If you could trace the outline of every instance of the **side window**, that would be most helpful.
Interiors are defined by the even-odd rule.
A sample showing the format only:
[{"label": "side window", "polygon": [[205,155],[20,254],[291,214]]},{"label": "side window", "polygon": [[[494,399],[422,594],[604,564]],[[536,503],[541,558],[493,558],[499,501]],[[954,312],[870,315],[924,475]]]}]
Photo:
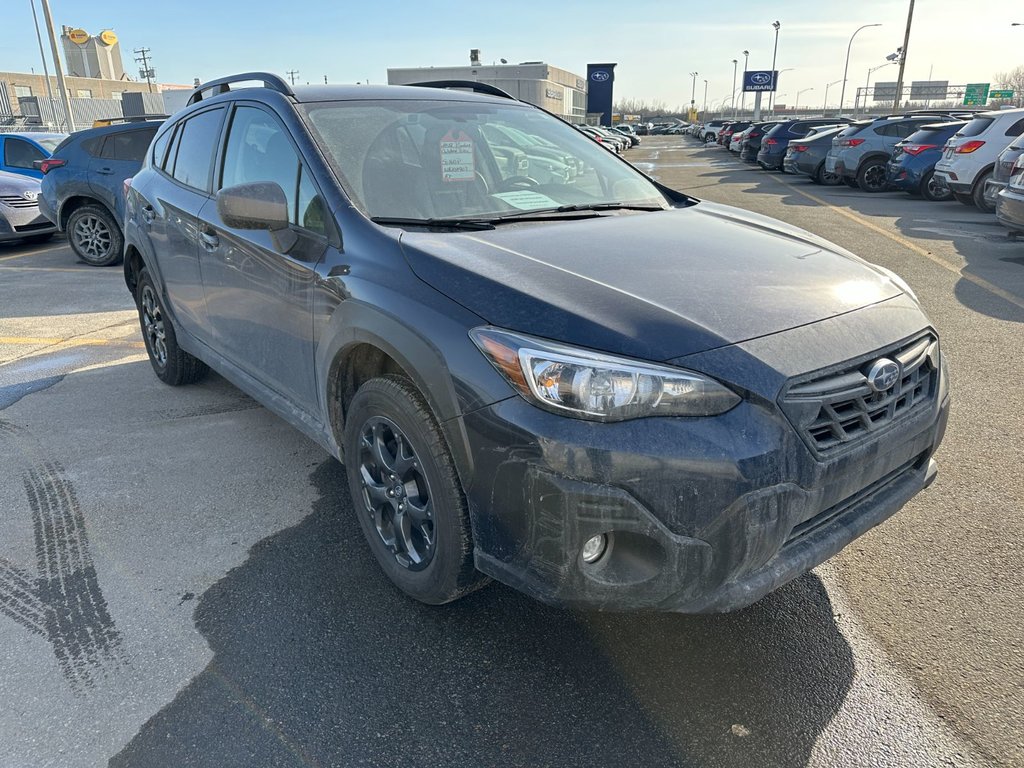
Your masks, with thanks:
[{"label": "side window", "polygon": [[208,192],[211,171],[218,142],[224,109],[219,108],[199,113],[194,117],[187,119],[179,129],[180,135],[172,175],[177,180],[191,187]]},{"label": "side window", "polygon": [[10,167],[30,169],[34,168],[33,161],[45,159],[46,155],[33,145],[26,141],[8,136],[4,145],[4,163]]},{"label": "side window", "polygon": [[171,129],[164,131],[153,145],[153,150],[151,155],[151,159],[154,166],[162,167],[165,154],[170,138],[174,132],[172,127]]},{"label": "side window", "polygon": [[173,170],[176,159],[181,133],[181,124],[179,123],[174,127],[170,146],[166,156],[160,166],[165,172],[169,173]]},{"label": "side window", "polygon": [[155,133],[155,129],[146,129],[114,133],[107,136],[100,157],[107,159],[141,162]]},{"label": "side window", "polygon": [[874,128],[876,134],[884,136],[897,136],[896,128],[895,124],[887,123]]},{"label": "side window", "polygon": [[1024,135],[1024,117],[1010,126],[1006,131],[1005,135],[1008,137],[1014,137]]},{"label": "side window", "polygon": [[297,196],[299,187],[299,159],[291,143],[280,124],[268,113],[255,107],[241,106],[235,110],[225,149],[221,188],[252,182],[275,182],[282,188],[287,199],[291,222],[296,223]]}]

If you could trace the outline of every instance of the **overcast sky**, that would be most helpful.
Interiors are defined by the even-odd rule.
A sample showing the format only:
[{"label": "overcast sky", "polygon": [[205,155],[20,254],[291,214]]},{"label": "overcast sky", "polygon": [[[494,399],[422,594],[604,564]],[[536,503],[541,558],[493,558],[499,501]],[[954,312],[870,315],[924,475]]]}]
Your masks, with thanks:
[{"label": "overcast sky", "polygon": [[[480,48],[485,62],[505,58],[512,62],[540,60],[584,75],[589,62],[617,62],[615,95],[680,104],[690,100],[692,71],[697,71],[697,103],[702,106],[706,78],[709,103],[728,99],[732,89],[733,58],[743,62],[742,50],[750,50],[750,69],[770,67],[776,18],[780,21],[777,68],[795,68],[780,75],[779,103],[792,103],[798,90],[813,89],[800,96],[801,105],[822,101],[826,83],[841,79],[849,35],[861,24],[882,23],[882,27],[862,30],[853,45],[847,90],[848,105],[871,68],[902,44],[909,0],[820,0],[816,2],[745,0],[699,3],[688,0],[589,0],[585,2],[496,2],[431,0],[350,2],[345,0],[176,0],[172,2],[140,2],[136,0],[51,0],[55,24],[81,27],[93,34],[112,27],[120,37],[126,72],[137,74],[131,50],[148,46],[160,81],[186,84],[244,70],[299,71],[299,81],[386,82],[387,67],[467,65],[469,48]],[[948,80],[952,84],[991,81],[994,74],[1024,64],[1024,26],[1012,28],[1011,22],[1024,22],[1024,3],[1019,0],[917,0],[909,52],[906,80]],[[0,24],[3,30],[0,70],[41,72],[40,55],[32,23],[30,0],[0,0]],[[896,66],[874,72],[871,80],[896,80]],[[829,90],[829,103],[838,102],[839,84]]]}]

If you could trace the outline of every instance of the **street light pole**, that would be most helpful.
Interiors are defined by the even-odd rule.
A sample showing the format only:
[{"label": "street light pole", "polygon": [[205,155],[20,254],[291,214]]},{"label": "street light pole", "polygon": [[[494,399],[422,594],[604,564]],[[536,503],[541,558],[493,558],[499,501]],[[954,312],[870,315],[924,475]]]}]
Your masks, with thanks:
[{"label": "street light pole", "polygon": [[[826,85],[825,96],[823,110],[823,115],[827,113],[828,107],[828,93],[830,86],[836,84],[842,81],[839,80],[830,82]],[[841,105],[840,107],[840,113],[841,111]]]},{"label": "street light pole", "polygon": [[71,133],[75,131],[75,125],[71,109],[70,101],[63,74],[63,66],[56,40],[52,18],[48,0],[41,0],[42,8],[53,56],[58,88],[65,111],[67,132]]},{"label": "street light pole", "polygon": [[775,79],[776,58],[779,32],[781,25],[777,19],[772,25],[775,31],[775,38],[773,50],[772,69],[772,90],[769,97],[769,111],[773,112],[775,100],[775,92],[777,88],[777,83]]},{"label": "street light pole", "polygon": [[876,24],[870,24],[859,27],[851,36],[848,46],[846,61],[844,67],[843,84],[841,92],[838,115],[836,115],[841,117],[844,106],[845,93],[851,49],[853,40],[860,31],[866,28],[872,27],[883,26],[880,23]]},{"label": "street light pole", "polygon": [[[742,51],[745,58],[744,66],[745,76],[748,69],[749,50],[747,50]],[[745,88],[741,93],[741,102],[740,111],[741,113],[745,112]]]},{"label": "street light pole", "polygon": [[870,78],[873,73],[874,72],[884,67],[896,63],[893,61],[888,61],[883,64],[870,68],[869,67],[864,94],[864,103],[863,103],[865,114],[868,110],[867,108],[868,98],[868,92],[870,89]]},{"label": "street light pole", "polygon": [[813,86],[798,91],[796,97],[794,107],[794,111],[799,111],[799,99],[802,93],[814,90]]},{"label": "street light pole", "polygon": [[690,73],[692,79],[691,102],[691,113],[695,111],[695,93],[696,79],[699,73],[695,71]]},{"label": "street light pole", "polygon": [[707,115],[707,100],[708,84],[708,80],[703,81],[705,86],[704,91],[704,96],[703,105],[704,117],[706,121]]},{"label": "street light pole", "polygon": [[893,112],[897,111],[900,107],[905,66],[911,32],[912,22],[915,0],[910,0],[906,27],[904,41],[899,61],[899,70],[893,108]]},{"label": "street light pole", "polygon": [[732,103],[733,119],[735,120],[737,116],[736,111],[736,105],[735,98],[736,86],[737,70],[738,60],[733,58],[732,62],[734,66],[734,72],[732,92]]}]

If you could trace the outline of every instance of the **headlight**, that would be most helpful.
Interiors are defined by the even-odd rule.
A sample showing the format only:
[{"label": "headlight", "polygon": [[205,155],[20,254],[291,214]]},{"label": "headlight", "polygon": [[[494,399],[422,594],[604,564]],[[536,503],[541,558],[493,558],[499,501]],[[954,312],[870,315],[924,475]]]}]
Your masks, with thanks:
[{"label": "headlight", "polygon": [[881,270],[899,289],[905,293],[916,302],[920,303],[918,298],[914,292],[902,277],[886,268],[876,264],[871,264],[877,269]]},{"label": "headlight", "polygon": [[740,402],[739,396],[716,381],[696,373],[668,366],[656,365],[571,347],[489,327],[480,327],[469,332],[472,340],[496,368],[528,401],[550,411],[577,418],[608,422],[654,416],[708,416],[724,413]]}]

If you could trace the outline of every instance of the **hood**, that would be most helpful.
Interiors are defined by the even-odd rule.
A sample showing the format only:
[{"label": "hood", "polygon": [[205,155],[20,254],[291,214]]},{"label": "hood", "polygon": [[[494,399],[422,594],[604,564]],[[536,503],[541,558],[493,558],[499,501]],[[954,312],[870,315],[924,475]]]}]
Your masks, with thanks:
[{"label": "hood", "polygon": [[503,225],[490,232],[405,232],[400,240],[408,262],[419,278],[495,326],[581,346],[651,360],[666,360],[794,328],[851,311],[900,295],[902,291],[877,269],[848,252],[812,234],[763,216],[725,206],[704,202],[683,209],[609,216],[593,219]]},{"label": "hood", "polygon": [[10,172],[0,171],[0,194],[4,195],[21,196],[26,192],[34,192],[38,194],[40,191],[40,179]]}]

